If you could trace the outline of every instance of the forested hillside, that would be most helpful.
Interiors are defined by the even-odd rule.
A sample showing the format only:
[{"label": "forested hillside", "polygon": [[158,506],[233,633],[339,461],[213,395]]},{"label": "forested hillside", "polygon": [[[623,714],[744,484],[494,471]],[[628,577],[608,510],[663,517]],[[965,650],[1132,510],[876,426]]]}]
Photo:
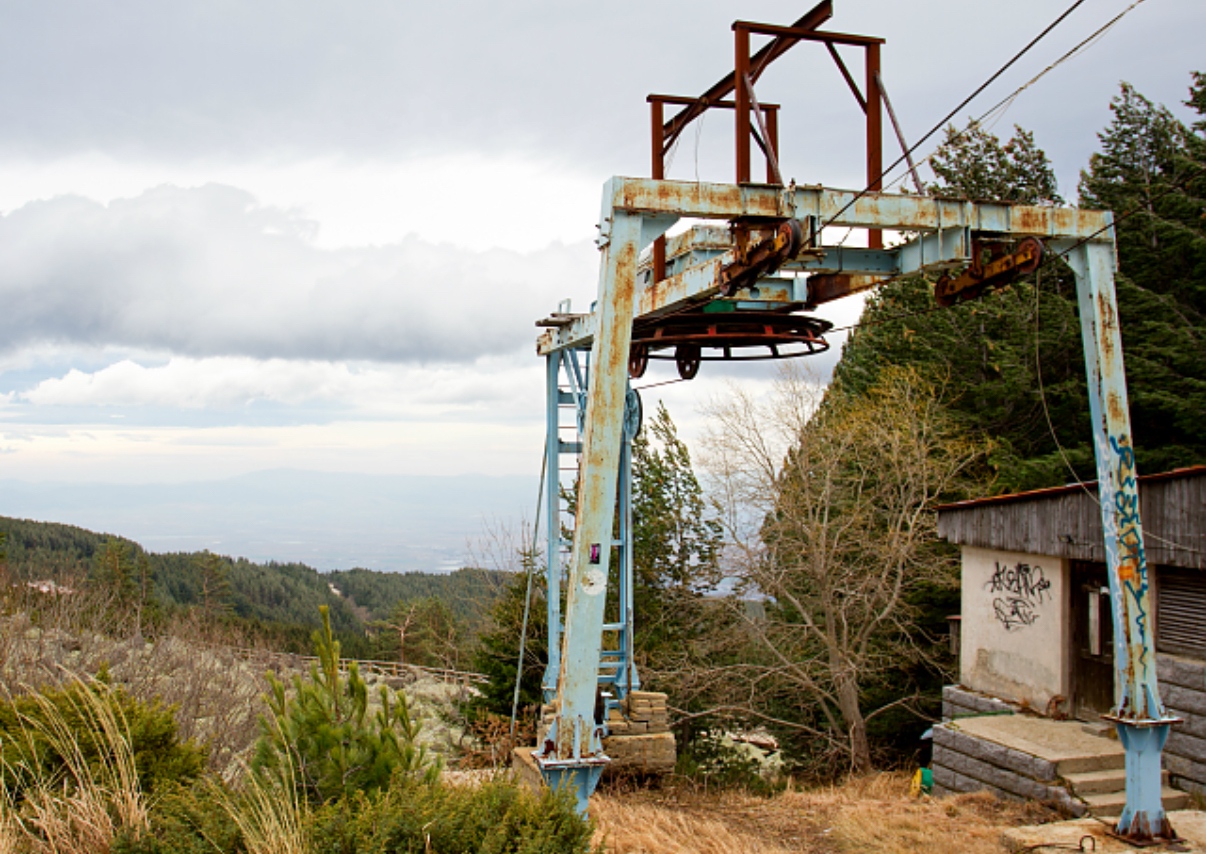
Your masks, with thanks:
[{"label": "forested hillside", "polygon": [[345,643],[345,652],[366,657],[390,652],[389,645],[368,639],[405,603],[439,601],[450,610],[459,638],[474,634],[496,599],[506,573],[465,569],[446,575],[416,573],[398,574],[361,569],[325,574],[301,563],[259,563],[207,553],[150,553],[131,540],[67,525],[0,517],[0,534],[6,535],[7,571],[12,581],[53,580],[71,587],[92,586],[131,587],[128,596],[146,598],[153,614],[195,609],[205,616],[241,624],[282,647],[308,649],[310,632],[319,627],[319,607],[328,606],[333,628]]}]

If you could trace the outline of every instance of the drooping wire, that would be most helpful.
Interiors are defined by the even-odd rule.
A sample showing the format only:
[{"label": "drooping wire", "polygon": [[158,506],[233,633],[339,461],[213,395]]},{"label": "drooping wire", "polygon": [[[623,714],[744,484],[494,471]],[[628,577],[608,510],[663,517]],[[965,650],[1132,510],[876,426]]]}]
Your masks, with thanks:
[{"label": "drooping wire", "polygon": [[548,437],[546,436],[545,446],[542,458],[538,497],[536,505],[536,513],[533,525],[532,542],[531,548],[523,555],[527,570],[527,580],[518,657],[518,663],[512,703],[510,722],[510,737],[513,744],[516,735],[519,699],[525,663],[526,643],[536,562],[535,557],[535,548],[539,538],[540,521],[544,495],[544,489],[547,472],[548,450]]},{"label": "drooping wire", "polygon": [[1075,482],[1096,502],[1100,503],[1096,495],[1092,493],[1081,479],[1072,464],[1056,433],[1050,413],[1043,382],[1040,349],[1040,301],[1042,276],[1041,264],[1036,273],[1034,286],[1035,294],[1034,316],[1035,322],[1035,341],[1034,345],[1036,380],[1041,404],[1047,426],[1051,437],[1061,458]]}]

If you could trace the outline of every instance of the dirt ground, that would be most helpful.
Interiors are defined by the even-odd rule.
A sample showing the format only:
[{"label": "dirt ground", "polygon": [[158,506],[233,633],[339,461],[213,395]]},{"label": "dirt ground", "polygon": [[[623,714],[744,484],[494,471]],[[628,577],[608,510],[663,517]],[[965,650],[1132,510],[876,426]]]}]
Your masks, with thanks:
[{"label": "dirt ground", "polygon": [[909,778],[902,774],[882,774],[831,788],[787,792],[768,798],[730,792],[707,792],[686,784],[666,784],[659,788],[601,789],[592,801],[591,814],[597,825],[596,839],[611,854],[824,854],[871,852],[882,854],[1003,854],[1002,831],[1006,828],[1058,820],[1060,816],[1043,806],[1007,803],[983,793],[935,799],[909,796]]}]

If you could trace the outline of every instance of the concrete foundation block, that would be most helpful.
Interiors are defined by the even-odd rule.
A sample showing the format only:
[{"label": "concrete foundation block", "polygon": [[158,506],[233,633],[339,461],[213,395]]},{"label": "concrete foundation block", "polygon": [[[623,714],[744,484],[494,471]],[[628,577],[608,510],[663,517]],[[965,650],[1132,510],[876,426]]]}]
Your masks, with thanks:
[{"label": "concrete foundation block", "polygon": [[1054,763],[992,742],[972,737],[945,725],[933,727],[934,745],[940,745],[967,756],[1036,780],[1054,780],[1058,776]]},{"label": "concrete foundation block", "polygon": [[957,774],[973,778],[999,790],[1023,799],[1047,800],[1049,796],[1048,788],[1036,781],[986,762],[963,755],[949,757]]},{"label": "concrete foundation block", "polygon": [[977,714],[1014,712],[1014,708],[1009,704],[996,698],[987,696],[964,688],[960,686],[943,686],[943,703],[949,703],[954,707],[971,710],[971,712]]},{"label": "concrete foundation block", "polygon": [[535,759],[532,754],[536,747],[532,746],[514,748],[512,755],[512,768],[520,782],[538,795],[546,785]]}]

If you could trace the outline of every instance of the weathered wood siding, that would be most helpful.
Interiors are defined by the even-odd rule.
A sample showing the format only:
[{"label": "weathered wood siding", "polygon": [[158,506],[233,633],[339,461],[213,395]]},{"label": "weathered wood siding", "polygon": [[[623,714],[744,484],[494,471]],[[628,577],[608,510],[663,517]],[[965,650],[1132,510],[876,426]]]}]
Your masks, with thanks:
[{"label": "weathered wood siding", "polygon": [[[939,508],[938,534],[956,544],[1101,562],[1105,561],[1101,516],[1095,482],[1083,487],[1073,486],[960,503]],[[1139,478],[1140,509],[1148,564],[1206,569],[1206,466]]]}]

